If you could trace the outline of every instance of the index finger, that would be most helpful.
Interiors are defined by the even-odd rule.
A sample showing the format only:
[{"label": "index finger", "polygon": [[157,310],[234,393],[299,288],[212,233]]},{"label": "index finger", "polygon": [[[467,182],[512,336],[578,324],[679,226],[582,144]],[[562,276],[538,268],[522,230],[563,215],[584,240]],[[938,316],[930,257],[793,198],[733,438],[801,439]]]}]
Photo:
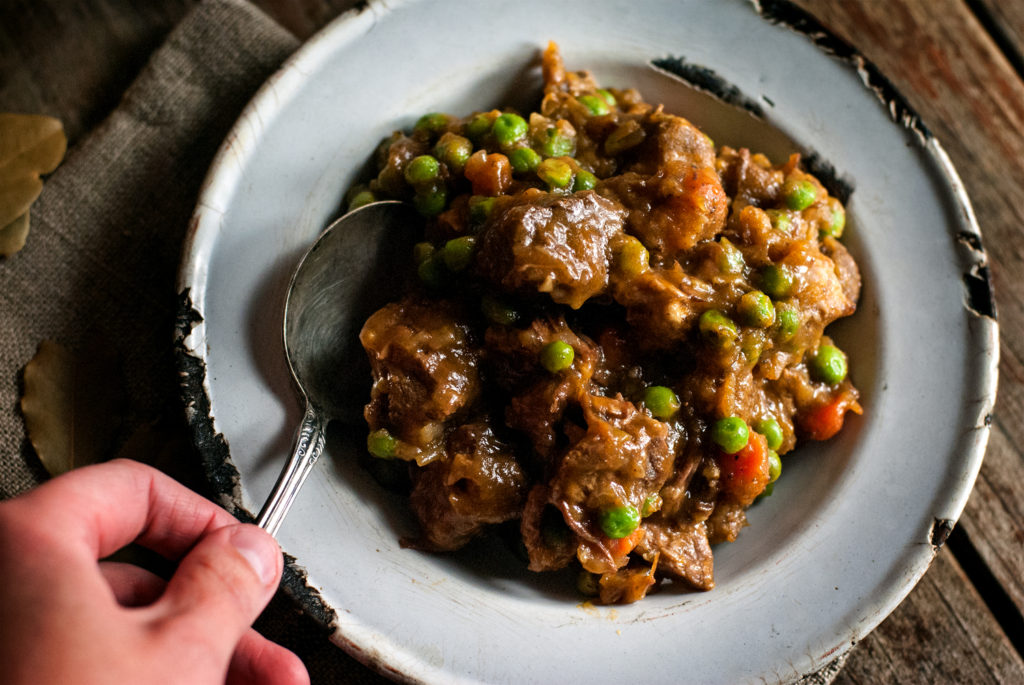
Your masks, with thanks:
[{"label": "index finger", "polygon": [[37,520],[46,521],[47,526],[60,531],[66,539],[80,539],[97,558],[106,556],[134,541],[170,559],[180,558],[202,537],[216,529],[237,523],[236,519],[220,507],[153,468],[134,461],[120,459],[105,463],[80,468],[56,478],[21,496],[2,504]]}]

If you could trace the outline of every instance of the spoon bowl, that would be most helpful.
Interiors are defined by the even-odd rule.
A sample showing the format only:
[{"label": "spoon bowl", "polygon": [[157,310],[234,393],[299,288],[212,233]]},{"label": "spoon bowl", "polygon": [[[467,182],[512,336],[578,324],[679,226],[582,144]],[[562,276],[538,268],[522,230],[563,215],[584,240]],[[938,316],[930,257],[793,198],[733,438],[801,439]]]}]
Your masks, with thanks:
[{"label": "spoon bowl", "polygon": [[412,229],[421,221],[413,208],[403,202],[385,201],[365,205],[346,214],[328,226],[301,259],[291,279],[284,309],[283,337],[287,361],[305,408],[293,451],[257,519],[258,525],[275,535],[300,488],[322,452],[327,424],[334,419],[355,425],[361,420],[369,373],[368,365],[357,336],[368,315],[399,294],[401,265],[408,260],[416,232]]}]

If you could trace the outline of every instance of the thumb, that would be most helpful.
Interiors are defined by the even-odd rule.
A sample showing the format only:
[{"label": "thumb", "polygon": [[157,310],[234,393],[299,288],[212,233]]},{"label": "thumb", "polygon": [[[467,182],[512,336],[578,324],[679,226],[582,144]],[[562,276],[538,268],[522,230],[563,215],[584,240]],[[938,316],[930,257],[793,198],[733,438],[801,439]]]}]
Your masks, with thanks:
[{"label": "thumb", "polygon": [[241,524],[220,528],[206,536],[183,558],[160,599],[152,607],[160,618],[161,627],[174,633],[179,644],[203,644],[213,648],[215,658],[226,665],[238,642],[273,596],[281,575],[283,563],[281,551],[273,537],[255,525]]}]

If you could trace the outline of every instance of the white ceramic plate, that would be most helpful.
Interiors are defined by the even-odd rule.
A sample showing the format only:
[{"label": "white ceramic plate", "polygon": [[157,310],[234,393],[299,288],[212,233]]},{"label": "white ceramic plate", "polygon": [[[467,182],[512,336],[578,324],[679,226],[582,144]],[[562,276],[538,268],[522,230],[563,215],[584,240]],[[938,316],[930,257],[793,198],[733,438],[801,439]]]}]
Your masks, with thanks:
[{"label": "white ceramic plate", "polygon": [[[735,543],[716,548],[716,589],[704,594],[667,589],[630,606],[595,608],[580,605],[562,576],[529,574],[500,544],[475,546],[469,554],[431,555],[400,548],[399,536],[412,530],[403,504],[384,492],[354,463],[364,430],[337,430],[279,534],[282,546],[309,575],[291,573],[288,584],[301,602],[333,627],[337,644],[396,678],[427,683],[620,682],[751,682],[792,680],[821,667],[863,637],[891,611],[919,580],[964,504],[981,462],[996,382],[996,328],[977,227],[959,180],[939,146],[875,70],[784,2],[571,0],[373,2],[340,19],[304,46],[259,92],[219,153],[202,194],[180,274],[182,305],[179,348],[190,418],[213,481],[237,514],[258,511],[287,455],[301,412],[285,365],[280,331],[285,286],[299,256],[337,212],[343,195],[382,137],[430,110],[462,113],[508,103],[529,107],[539,84],[538,53],[549,38],[559,42],[569,68],[589,68],[607,85],[630,86],[703,127],[716,142],[762,150],[778,161],[795,148],[832,162],[836,177],[853,186],[847,243],[862,266],[865,283],[859,314],[829,330],[851,354],[853,378],[862,390],[865,412],[829,443],[803,447],[788,460],[773,497],[749,510],[750,525]],[[684,57],[685,73],[761,116],[720,103],[650,64],[668,57]]]}]

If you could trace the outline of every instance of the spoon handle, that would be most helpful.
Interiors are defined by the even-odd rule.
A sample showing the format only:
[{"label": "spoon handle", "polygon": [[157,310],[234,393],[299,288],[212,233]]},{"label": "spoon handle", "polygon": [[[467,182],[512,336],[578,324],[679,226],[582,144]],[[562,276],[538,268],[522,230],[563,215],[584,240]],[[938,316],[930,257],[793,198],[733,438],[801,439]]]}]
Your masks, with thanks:
[{"label": "spoon handle", "polygon": [[305,414],[297,432],[295,448],[257,519],[257,525],[275,536],[285,516],[288,512],[303,483],[322,452],[325,442],[325,422],[322,414],[307,401]]}]

